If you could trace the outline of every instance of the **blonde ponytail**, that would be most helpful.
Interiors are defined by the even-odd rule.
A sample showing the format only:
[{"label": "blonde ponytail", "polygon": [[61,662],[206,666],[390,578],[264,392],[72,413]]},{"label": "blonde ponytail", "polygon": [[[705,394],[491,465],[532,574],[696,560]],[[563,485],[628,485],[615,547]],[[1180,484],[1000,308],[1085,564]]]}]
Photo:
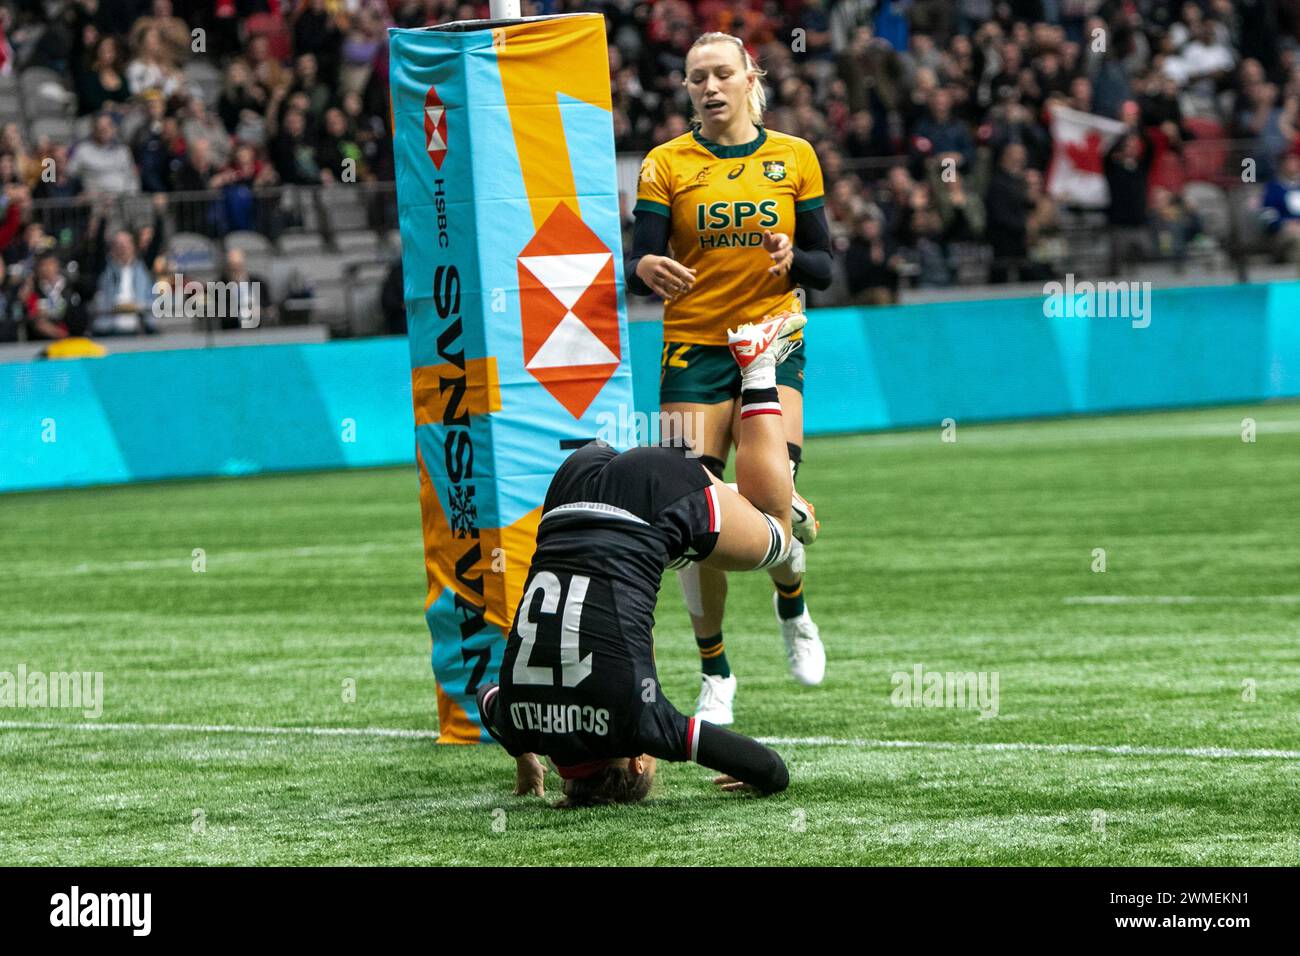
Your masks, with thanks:
[{"label": "blonde ponytail", "polygon": [[759,68],[742,41],[738,37],[720,32],[707,32],[698,37],[688,52],[702,46],[718,43],[728,43],[733,45],[740,51],[746,74],[754,76],[755,80],[748,94],[748,110],[751,121],[757,126],[763,126],[763,117],[766,107],[766,93],[761,81],[766,75],[766,71]]}]

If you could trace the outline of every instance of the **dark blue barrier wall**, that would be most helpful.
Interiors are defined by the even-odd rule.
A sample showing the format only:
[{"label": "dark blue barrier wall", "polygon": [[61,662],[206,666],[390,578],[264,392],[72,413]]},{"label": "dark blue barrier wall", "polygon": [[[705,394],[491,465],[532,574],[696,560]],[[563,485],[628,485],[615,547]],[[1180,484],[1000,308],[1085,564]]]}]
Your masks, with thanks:
[{"label": "dark blue barrier wall", "polygon": [[[805,429],[811,434],[939,424],[946,417],[962,422],[1199,405],[1300,396],[1300,282],[1156,291],[1147,328],[1135,328],[1128,318],[1045,317],[1042,298],[861,309],[820,309],[810,314]],[[407,345],[403,339],[372,339],[312,345],[285,345],[120,354],[101,359],[0,365],[0,491],[182,477],[394,464],[413,460],[413,430]],[[631,324],[636,410],[648,413],[656,407],[661,330],[657,322]]]}]

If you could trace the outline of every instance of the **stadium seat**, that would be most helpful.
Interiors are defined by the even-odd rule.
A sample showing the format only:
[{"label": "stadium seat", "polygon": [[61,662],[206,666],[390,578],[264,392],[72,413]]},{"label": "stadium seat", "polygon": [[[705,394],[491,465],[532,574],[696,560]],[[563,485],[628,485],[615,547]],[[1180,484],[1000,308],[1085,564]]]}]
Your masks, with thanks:
[{"label": "stadium seat", "polygon": [[287,256],[295,254],[310,254],[318,256],[325,251],[325,241],[319,233],[304,231],[300,232],[287,232],[280,237],[279,244],[281,252]]},{"label": "stadium seat", "polygon": [[222,263],[216,243],[211,239],[200,234],[181,232],[173,235],[167,244],[167,254],[174,262],[180,272],[200,278],[215,278],[221,268]]},{"label": "stadium seat", "polygon": [[21,94],[15,90],[0,91],[0,116],[16,118],[21,117],[23,113]]},{"label": "stadium seat", "polygon": [[266,262],[274,256],[274,248],[270,240],[260,233],[242,230],[238,230],[227,233],[223,240],[224,247],[228,250],[239,249],[243,251],[250,264],[254,265]]},{"label": "stadium seat", "polygon": [[45,116],[68,116],[74,111],[75,97],[66,87],[60,74],[49,68],[40,66],[32,66],[23,71],[19,79],[23,107],[30,118]]},{"label": "stadium seat", "polygon": [[329,231],[336,233],[348,230],[365,229],[369,226],[368,204],[370,195],[350,184],[345,184],[329,188],[322,198],[322,205]]},{"label": "stadium seat", "polygon": [[366,230],[342,232],[334,236],[335,245],[338,250],[351,258],[370,258],[387,257],[389,253],[383,242],[374,231]]},{"label": "stadium seat", "polygon": [[1214,185],[1203,182],[1190,182],[1185,186],[1184,197],[1189,207],[1200,217],[1204,232],[1224,244],[1232,237],[1232,210],[1227,192]]},{"label": "stadium seat", "polygon": [[76,121],[69,117],[57,116],[41,116],[31,120],[29,127],[29,141],[33,144],[39,143],[42,138],[48,138],[51,143],[70,143],[76,139]]}]

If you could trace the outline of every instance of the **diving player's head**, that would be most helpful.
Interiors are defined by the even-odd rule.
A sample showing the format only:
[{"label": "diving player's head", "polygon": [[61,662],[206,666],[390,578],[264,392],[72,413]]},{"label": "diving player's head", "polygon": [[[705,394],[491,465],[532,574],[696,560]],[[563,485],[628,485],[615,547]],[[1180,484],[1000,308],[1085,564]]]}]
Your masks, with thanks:
[{"label": "diving player's head", "polygon": [[644,799],[650,791],[657,765],[656,757],[644,754],[636,757],[594,761],[581,767],[555,767],[564,779],[563,788],[565,797],[559,806],[571,808],[619,803],[635,803]]},{"label": "diving player's head", "polygon": [[699,119],[702,135],[709,140],[724,132],[740,133],[751,123],[755,126],[762,125],[766,101],[764,89],[760,81],[766,72],[759,69],[740,39],[725,33],[709,32],[701,35],[688,50],[685,63],[686,76],[684,83],[690,96],[695,116]]}]

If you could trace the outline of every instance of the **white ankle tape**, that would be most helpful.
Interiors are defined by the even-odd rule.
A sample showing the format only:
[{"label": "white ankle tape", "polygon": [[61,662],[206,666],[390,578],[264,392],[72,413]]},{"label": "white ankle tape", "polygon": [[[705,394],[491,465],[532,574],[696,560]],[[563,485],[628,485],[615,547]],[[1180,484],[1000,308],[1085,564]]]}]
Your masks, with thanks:
[{"label": "white ankle tape", "polygon": [[776,388],[776,364],[770,361],[762,361],[768,356],[763,356],[752,366],[742,372],[741,381],[741,390],[772,388]]}]

